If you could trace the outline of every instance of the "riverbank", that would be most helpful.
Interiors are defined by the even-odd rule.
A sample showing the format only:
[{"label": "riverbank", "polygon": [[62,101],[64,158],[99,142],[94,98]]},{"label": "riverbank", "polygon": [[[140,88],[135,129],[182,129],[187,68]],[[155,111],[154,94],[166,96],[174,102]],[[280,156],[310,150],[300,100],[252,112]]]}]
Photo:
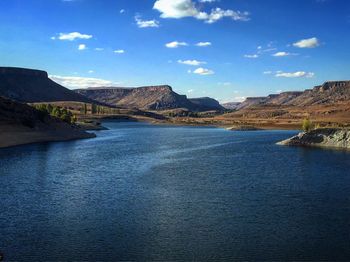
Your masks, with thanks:
[{"label": "riverbank", "polygon": [[276,143],[279,145],[292,146],[315,147],[331,148],[344,149],[350,149],[350,129],[326,128],[322,128],[320,129],[316,129],[309,132],[304,132],[286,140]]},{"label": "riverbank", "polygon": [[71,140],[93,138],[97,136],[93,133],[86,132],[77,128],[73,128],[66,126],[55,126],[48,128],[38,129],[34,129],[22,126],[6,125],[0,125],[0,148],[4,148],[35,143],[50,142],[70,141]]}]

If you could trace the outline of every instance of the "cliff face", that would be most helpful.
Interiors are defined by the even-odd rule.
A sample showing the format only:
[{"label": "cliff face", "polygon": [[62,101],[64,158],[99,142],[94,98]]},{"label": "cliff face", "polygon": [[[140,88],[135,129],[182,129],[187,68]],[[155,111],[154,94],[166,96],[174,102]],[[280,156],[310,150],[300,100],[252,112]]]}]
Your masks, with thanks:
[{"label": "cliff face", "polygon": [[301,133],[289,139],[282,141],[278,143],[279,145],[298,146],[324,147],[331,148],[350,149],[350,130],[342,129],[338,129],[328,128],[326,129],[318,129],[305,133]]},{"label": "cliff face", "polygon": [[91,100],[76,93],[60,85],[48,78],[48,74],[44,71],[20,68],[0,67],[0,95],[20,102],[26,102],[30,103],[39,102],[71,101],[86,102],[91,102]]},{"label": "cliff face", "polygon": [[79,94],[83,95],[91,99],[111,105],[127,108],[135,108],[147,110],[164,110],[182,108],[194,111],[217,110],[217,105],[213,106],[203,106],[198,100],[198,103],[194,103],[184,95],[180,95],[174,92],[170,86],[165,85],[161,86],[150,86],[135,88],[95,88],[74,90]]}]

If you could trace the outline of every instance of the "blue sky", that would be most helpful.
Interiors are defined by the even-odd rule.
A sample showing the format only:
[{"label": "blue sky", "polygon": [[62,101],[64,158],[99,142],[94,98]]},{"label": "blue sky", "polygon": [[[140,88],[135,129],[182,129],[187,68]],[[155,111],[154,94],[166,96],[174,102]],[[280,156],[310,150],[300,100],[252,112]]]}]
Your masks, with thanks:
[{"label": "blue sky", "polygon": [[29,67],[48,71],[52,78],[70,88],[101,85],[130,86],[169,84],[179,93],[193,97],[210,96],[222,101],[237,101],[249,96],[257,96],[289,90],[302,90],[329,80],[341,80],[350,79],[350,1],[344,0],[129,0],[0,0],[0,56],[1,66]]}]

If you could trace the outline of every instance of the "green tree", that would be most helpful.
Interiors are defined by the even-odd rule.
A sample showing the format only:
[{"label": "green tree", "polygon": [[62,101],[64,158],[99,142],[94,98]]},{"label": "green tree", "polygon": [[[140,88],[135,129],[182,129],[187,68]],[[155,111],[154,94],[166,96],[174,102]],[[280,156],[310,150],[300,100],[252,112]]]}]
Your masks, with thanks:
[{"label": "green tree", "polygon": [[96,114],[97,112],[97,106],[94,104],[92,104],[91,107],[91,112],[92,114]]},{"label": "green tree", "polygon": [[302,125],[302,129],[304,132],[308,132],[311,131],[312,127],[312,122],[308,119],[304,119]]}]

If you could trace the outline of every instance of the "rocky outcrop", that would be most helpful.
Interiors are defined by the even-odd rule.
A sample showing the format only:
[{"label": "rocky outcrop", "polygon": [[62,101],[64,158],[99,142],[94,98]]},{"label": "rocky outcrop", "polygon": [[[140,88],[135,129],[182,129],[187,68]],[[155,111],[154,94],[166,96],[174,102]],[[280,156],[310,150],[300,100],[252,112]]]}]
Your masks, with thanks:
[{"label": "rocky outcrop", "polygon": [[23,104],[4,98],[0,97],[0,147],[6,147],[39,142],[60,141],[95,137],[95,135],[84,131],[75,126],[68,124],[41,112],[25,104]]},{"label": "rocky outcrop", "polygon": [[165,110],[183,108],[192,111],[197,111],[218,110],[218,103],[214,105],[213,101],[208,102],[208,100],[198,100],[193,102],[184,95],[180,95],[173,91],[171,87],[167,85],[161,86],[148,86],[136,88],[121,88],[117,87],[113,88],[110,87],[106,88],[101,87],[99,88],[92,88],[75,90],[78,94],[83,95],[91,99],[96,100],[102,103],[125,108],[134,108],[146,110]]},{"label": "rocky outcrop", "polygon": [[66,88],[49,79],[47,72],[38,70],[20,68],[4,67],[0,67],[0,96],[6,97],[16,101],[29,103],[42,102],[72,101],[92,103],[93,101]]},{"label": "rocky outcrop", "polygon": [[236,126],[232,126],[228,128],[225,128],[230,131],[256,131],[263,130],[263,129],[255,127],[256,126],[246,125],[234,125]]},{"label": "rocky outcrop", "polygon": [[325,128],[323,129],[318,129],[307,132],[300,133],[292,138],[282,141],[278,143],[279,145],[296,146],[324,147],[329,148],[350,149],[350,130],[346,129]]}]

